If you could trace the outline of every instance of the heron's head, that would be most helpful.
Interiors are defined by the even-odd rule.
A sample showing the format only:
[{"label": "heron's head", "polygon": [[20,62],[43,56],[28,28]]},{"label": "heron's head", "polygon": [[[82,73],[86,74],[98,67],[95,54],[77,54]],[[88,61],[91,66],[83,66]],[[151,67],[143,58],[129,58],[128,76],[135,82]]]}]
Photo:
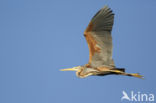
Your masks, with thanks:
[{"label": "heron's head", "polygon": [[90,75],[92,75],[92,73],[88,73],[87,70],[88,70],[87,67],[85,71],[84,69],[86,68],[83,66],[78,66],[76,67],[64,69],[59,70],[62,71],[76,71],[76,75],[81,78],[84,78]]},{"label": "heron's head", "polygon": [[78,67],[69,68],[65,69],[61,69],[60,71],[75,71],[79,72],[81,70],[81,66],[76,66]]}]

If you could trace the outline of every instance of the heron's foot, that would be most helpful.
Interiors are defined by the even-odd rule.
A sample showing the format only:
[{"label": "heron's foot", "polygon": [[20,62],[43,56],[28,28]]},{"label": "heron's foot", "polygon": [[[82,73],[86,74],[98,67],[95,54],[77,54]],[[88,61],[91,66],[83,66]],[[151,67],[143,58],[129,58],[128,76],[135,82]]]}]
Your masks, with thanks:
[{"label": "heron's foot", "polygon": [[138,73],[132,73],[127,76],[129,76],[138,77],[136,78],[144,79],[143,76]]}]

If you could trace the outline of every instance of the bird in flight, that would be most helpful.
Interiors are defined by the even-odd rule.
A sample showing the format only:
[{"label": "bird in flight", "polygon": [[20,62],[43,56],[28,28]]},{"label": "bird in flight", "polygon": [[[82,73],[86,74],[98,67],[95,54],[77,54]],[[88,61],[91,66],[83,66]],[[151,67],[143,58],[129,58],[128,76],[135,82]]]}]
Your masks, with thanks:
[{"label": "bird in flight", "polygon": [[143,76],[142,76],[137,73],[126,73],[124,68],[116,68],[114,62],[112,58],[112,38],[111,33],[113,25],[114,19],[114,14],[110,8],[106,6],[103,7],[103,8],[99,10],[91,20],[88,26],[84,32],[84,37],[85,37],[88,44],[89,52],[89,60],[88,64],[82,65],[84,66],[79,66],[71,68],[65,69],[61,69],[61,71],[76,71],[76,75],[81,78],[84,78],[90,76],[102,76],[114,74],[119,75],[131,76],[134,77],[143,78]]}]

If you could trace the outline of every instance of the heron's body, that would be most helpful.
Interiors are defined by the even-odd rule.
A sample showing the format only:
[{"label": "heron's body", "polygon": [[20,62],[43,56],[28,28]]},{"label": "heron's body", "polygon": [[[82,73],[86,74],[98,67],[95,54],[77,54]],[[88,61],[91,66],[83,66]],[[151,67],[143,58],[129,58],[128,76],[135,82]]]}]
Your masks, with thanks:
[{"label": "heron's body", "polygon": [[79,66],[67,69],[62,69],[62,71],[76,71],[76,75],[81,78],[84,78],[91,75],[102,76],[112,74],[123,75],[132,76],[140,78],[142,78],[142,76],[136,73],[125,73],[125,70],[120,68],[116,68],[114,62],[112,58],[112,38],[111,33],[113,25],[114,19],[114,15],[111,9],[106,6],[105,7],[98,11],[94,17],[93,17],[84,33],[84,35],[88,44],[89,50],[89,63],[83,66]]}]

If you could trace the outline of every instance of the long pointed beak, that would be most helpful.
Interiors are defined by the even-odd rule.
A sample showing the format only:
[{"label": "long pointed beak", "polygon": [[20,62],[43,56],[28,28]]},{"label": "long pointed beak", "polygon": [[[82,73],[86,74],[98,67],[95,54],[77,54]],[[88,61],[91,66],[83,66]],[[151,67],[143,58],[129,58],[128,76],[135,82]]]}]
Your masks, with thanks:
[{"label": "long pointed beak", "polygon": [[60,69],[60,71],[77,71],[77,69],[73,68],[70,68],[66,69]]}]

